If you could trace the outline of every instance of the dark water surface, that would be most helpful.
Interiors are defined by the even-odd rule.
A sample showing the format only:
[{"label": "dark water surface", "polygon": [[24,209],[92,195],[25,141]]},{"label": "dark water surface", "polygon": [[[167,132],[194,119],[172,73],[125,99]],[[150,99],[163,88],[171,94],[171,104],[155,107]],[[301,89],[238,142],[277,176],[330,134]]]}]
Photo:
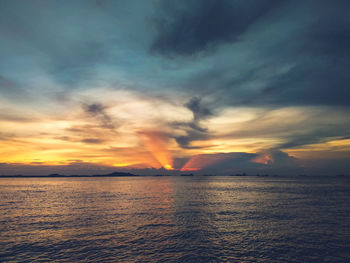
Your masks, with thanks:
[{"label": "dark water surface", "polygon": [[203,262],[350,262],[350,180],[345,178],[300,178],[216,177],[126,177],[122,178],[32,178],[0,179],[0,262]]}]

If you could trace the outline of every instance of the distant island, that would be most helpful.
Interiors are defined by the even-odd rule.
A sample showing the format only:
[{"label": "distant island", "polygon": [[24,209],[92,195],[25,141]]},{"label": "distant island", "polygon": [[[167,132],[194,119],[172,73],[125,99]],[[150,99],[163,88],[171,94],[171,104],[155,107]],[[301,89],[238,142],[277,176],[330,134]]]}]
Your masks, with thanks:
[{"label": "distant island", "polygon": [[3,177],[7,177],[5,178],[12,177],[25,177],[23,178],[30,177],[36,177],[45,178],[49,177],[52,178],[71,177],[128,177],[133,176],[133,177],[137,176],[141,176],[142,175],[131,174],[133,173],[121,172],[113,172],[113,173],[97,175],[80,175],[76,174],[70,175],[64,175],[56,173],[51,174],[47,175],[23,175],[19,174],[15,175],[4,175],[0,176],[0,178]]},{"label": "distant island", "polygon": [[[106,174],[84,175],[75,174],[69,175],[65,175],[57,173],[55,173],[47,175],[24,175],[20,174],[12,175],[0,175],[0,177],[7,178],[33,178],[31,177],[38,178],[57,178],[78,177],[128,177],[149,176],[177,176],[188,177],[195,176],[193,173],[185,174],[180,173],[176,175],[161,174],[151,175],[140,175],[127,172],[113,172],[111,173]],[[248,176],[247,174],[243,173],[244,174],[240,174],[226,175],[227,176]],[[218,176],[220,175],[208,174],[204,174],[201,176]],[[258,174],[254,176],[262,176]],[[265,175],[263,176],[267,176],[269,175]]]},{"label": "distant island", "polygon": [[[178,176],[184,177],[201,176],[206,176],[208,177],[213,176],[218,176],[241,177],[279,177],[282,175],[272,174],[273,175],[265,174],[250,174],[242,173],[222,175],[210,174],[196,174],[196,175],[192,173],[188,174],[171,174],[173,175],[167,174],[144,175],[135,174],[127,172],[113,172],[106,174],[85,175],[73,174],[69,175],[65,175],[57,173],[53,173],[48,175],[24,175],[20,174],[10,175],[0,175],[0,178],[67,178],[90,177],[141,177],[146,176],[151,177],[155,176],[159,177]],[[300,174],[294,176],[301,177],[313,177],[310,175]],[[337,173],[336,177],[350,177],[350,175],[338,174]]]},{"label": "distant island", "polygon": [[[87,175],[78,175],[80,174],[65,175],[57,173],[55,173],[47,175],[24,175],[20,174],[12,175],[0,175],[0,177],[7,178],[33,178],[31,177],[38,178],[53,178],[80,177],[128,177],[149,176],[173,176],[171,175],[164,174],[148,175],[142,175],[134,174],[126,172],[114,172],[112,173],[105,174]],[[177,176],[194,176],[194,174],[190,173],[192,174],[184,174],[174,175]]]}]

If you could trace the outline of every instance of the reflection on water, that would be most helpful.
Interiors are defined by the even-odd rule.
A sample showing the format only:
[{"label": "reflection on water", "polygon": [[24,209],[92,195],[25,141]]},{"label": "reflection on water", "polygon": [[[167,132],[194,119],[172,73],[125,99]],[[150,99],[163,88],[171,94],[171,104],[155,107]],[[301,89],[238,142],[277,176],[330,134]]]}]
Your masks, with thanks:
[{"label": "reflection on water", "polygon": [[49,261],[66,262],[265,262],[349,262],[350,232],[350,202],[349,180],[345,178],[297,178],[175,177],[152,177],[126,178],[33,178],[0,179],[0,262],[45,262]]}]

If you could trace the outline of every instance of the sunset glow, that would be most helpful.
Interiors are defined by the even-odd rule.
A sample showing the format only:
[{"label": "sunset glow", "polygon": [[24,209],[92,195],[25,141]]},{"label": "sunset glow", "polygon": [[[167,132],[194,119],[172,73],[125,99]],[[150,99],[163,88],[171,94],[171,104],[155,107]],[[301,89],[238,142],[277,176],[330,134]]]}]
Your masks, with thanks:
[{"label": "sunset glow", "polygon": [[[40,17],[34,7],[28,8],[27,4],[8,1],[2,9],[0,79],[0,174],[62,172],[73,173],[77,167],[94,167],[93,173],[103,170],[130,170],[142,173],[165,173],[174,174],[178,171],[194,171],[198,173],[233,173],[247,169],[257,173],[264,169],[282,174],[284,164],[295,168],[294,173],[317,173],[315,163],[334,173],[345,173],[348,167],[346,160],[350,158],[349,135],[349,78],[347,60],[341,50],[347,50],[349,46],[329,38],[343,31],[335,31],[337,22],[328,27],[330,13],[313,12],[314,19],[305,19],[310,10],[319,9],[312,4],[300,3],[284,17],[274,8],[262,16],[251,5],[241,1],[236,10],[252,10],[241,17],[224,0],[221,5],[235,14],[226,13],[216,22],[215,12],[210,19],[203,12],[211,3],[171,4],[166,8],[156,1],[135,2],[91,3],[77,3],[69,7],[59,1],[40,5]],[[238,15],[237,28],[223,23]],[[328,33],[319,32],[323,26]]]}]

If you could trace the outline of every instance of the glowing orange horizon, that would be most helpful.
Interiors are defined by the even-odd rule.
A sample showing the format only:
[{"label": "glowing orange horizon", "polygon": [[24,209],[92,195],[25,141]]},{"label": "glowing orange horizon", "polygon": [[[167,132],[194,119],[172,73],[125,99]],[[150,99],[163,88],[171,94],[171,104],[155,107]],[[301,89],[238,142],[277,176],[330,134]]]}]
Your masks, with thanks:
[{"label": "glowing orange horizon", "polygon": [[171,155],[168,149],[167,148],[166,142],[166,138],[164,134],[159,132],[149,131],[144,132],[140,133],[143,140],[148,150],[157,161],[159,162],[160,166],[167,170],[173,170],[173,160]]},{"label": "glowing orange horizon", "polygon": [[[267,112],[268,121],[257,121],[253,123],[248,120],[258,116],[263,109],[236,109],[220,112],[203,121],[202,126],[209,126],[208,131],[211,135],[208,139],[196,140],[191,141],[191,148],[180,147],[173,138],[186,135],[186,127],[172,125],[168,123],[187,123],[191,118],[191,112],[184,108],[157,101],[157,105],[161,105],[162,110],[158,111],[154,105],[154,99],[147,101],[130,94],[126,98],[124,103],[110,102],[111,107],[106,107],[106,114],[117,123],[117,120],[124,120],[123,125],[114,129],[103,124],[104,119],[97,116],[86,115],[80,108],[67,108],[67,112],[57,114],[53,112],[47,115],[38,114],[31,119],[25,120],[6,118],[0,120],[0,158],[2,163],[17,165],[48,166],[63,166],[78,162],[100,166],[115,167],[122,169],[132,169],[163,168],[167,170],[174,170],[174,157],[190,157],[187,163],[182,167],[175,167],[180,171],[194,171],[203,170],[229,157],[225,153],[243,152],[257,154],[250,162],[268,165],[278,161],[269,155],[268,149],[274,149],[286,140],[275,135],[270,129],[285,129],[279,126],[280,120],[292,115],[296,125],[304,120],[307,109],[301,108],[284,108]],[[350,154],[350,139],[335,136],[332,140],[281,150],[295,158],[303,160],[348,158]],[[31,112],[24,108],[16,108],[21,113]],[[343,116],[341,112],[335,111],[333,116]],[[256,131],[262,131],[262,135],[252,136]],[[108,98],[122,97],[126,94],[118,96],[108,96]]]}]

